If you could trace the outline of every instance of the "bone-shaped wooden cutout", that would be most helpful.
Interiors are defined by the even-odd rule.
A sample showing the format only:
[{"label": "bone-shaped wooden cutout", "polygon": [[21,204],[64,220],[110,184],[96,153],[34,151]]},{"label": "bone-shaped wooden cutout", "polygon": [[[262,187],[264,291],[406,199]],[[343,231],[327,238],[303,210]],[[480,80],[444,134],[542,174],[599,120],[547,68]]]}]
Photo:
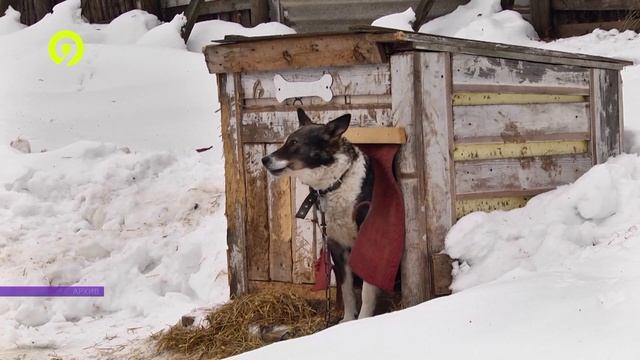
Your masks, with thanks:
[{"label": "bone-shaped wooden cutout", "polygon": [[280,103],[287,99],[292,98],[315,96],[319,97],[326,102],[330,101],[334,97],[331,88],[333,80],[331,74],[324,74],[319,80],[310,82],[288,82],[279,74],[274,75],[274,82],[276,93],[276,99]]}]

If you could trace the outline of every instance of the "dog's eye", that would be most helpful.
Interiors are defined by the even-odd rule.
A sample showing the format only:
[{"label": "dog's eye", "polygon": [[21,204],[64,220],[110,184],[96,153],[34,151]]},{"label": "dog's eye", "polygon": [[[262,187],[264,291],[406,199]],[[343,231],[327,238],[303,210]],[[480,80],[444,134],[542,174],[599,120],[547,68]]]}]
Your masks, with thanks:
[{"label": "dog's eye", "polygon": [[294,139],[290,139],[288,142],[288,145],[291,146],[295,145],[299,142],[298,141]]}]

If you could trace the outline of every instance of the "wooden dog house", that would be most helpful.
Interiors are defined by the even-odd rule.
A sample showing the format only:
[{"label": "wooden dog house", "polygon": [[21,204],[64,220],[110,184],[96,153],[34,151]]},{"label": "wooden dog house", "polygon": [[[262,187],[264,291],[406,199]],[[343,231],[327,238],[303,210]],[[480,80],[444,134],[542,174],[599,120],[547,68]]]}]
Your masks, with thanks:
[{"label": "wooden dog house", "polygon": [[[457,219],[472,211],[522,207],[530,197],[575,180],[591,167],[621,152],[622,122],[621,68],[632,63],[613,59],[522,47],[371,28],[358,32],[315,35],[309,34],[246,39],[231,38],[224,44],[204,48],[209,72],[217,74],[225,156],[229,275],[232,294],[243,294],[266,282],[304,285],[313,282],[313,266],[319,246],[319,234],[311,220],[298,220],[292,215],[309,190],[294,180],[273,178],[261,167],[260,158],[276,148],[297,126],[296,108],[302,106],[314,121],[326,122],[344,113],[351,113],[354,128],[385,128],[362,142],[403,142],[402,133],[389,128],[402,128],[407,136],[396,163],[396,173],[402,189],[406,211],[405,252],[401,268],[403,305],[409,306],[449,292],[451,277],[450,259],[442,253],[446,234]],[[278,82],[317,82],[329,73],[330,97],[310,96],[304,89],[317,85],[301,86],[299,95],[280,96]]]}]

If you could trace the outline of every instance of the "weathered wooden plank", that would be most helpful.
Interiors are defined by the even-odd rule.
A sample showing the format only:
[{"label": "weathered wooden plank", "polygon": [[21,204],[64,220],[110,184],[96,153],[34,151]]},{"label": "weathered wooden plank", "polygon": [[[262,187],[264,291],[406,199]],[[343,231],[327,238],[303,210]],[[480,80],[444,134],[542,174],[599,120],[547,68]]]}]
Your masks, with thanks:
[{"label": "weathered wooden plank", "polygon": [[[582,139],[589,139],[590,119],[588,103],[570,103],[566,104],[505,105],[496,105],[465,107],[454,107],[453,111],[454,117],[454,138],[456,142],[483,138],[487,141],[501,140],[505,142],[523,142],[527,140],[548,138],[556,134],[582,134]],[[575,136],[566,139],[576,140]]]},{"label": "weathered wooden plank", "polygon": [[[290,112],[248,112],[243,114],[243,124],[242,128],[243,138],[244,142],[269,143],[276,143],[283,142],[286,137],[298,128],[298,121],[297,114],[294,109]],[[346,113],[351,113],[351,126],[370,127],[383,127],[390,126],[391,122],[391,109],[373,109],[333,110],[321,111],[304,109],[309,116],[315,123],[326,123]]]},{"label": "weathered wooden plank", "polygon": [[221,124],[224,156],[225,162],[225,183],[226,203],[225,212],[227,220],[227,251],[230,292],[232,296],[239,296],[248,292],[248,283],[245,252],[246,242],[244,223],[246,208],[245,198],[244,161],[242,154],[240,127],[241,117],[240,108],[236,98],[234,79],[232,75],[222,74],[217,76],[219,93],[219,99],[221,106]]},{"label": "weathered wooden plank", "polygon": [[414,123],[414,117],[418,113],[414,110],[415,84],[416,80],[414,77],[414,59],[416,55],[412,53],[403,53],[401,54],[393,55],[390,60],[391,68],[392,110],[391,116],[393,126],[402,127],[405,129],[407,140],[406,144],[400,148],[397,161],[398,173],[408,175],[415,177],[417,156],[421,153],[422,146],[418,144],[416,137],[416,126]]},{"label": "weathered wooden plank", "polygon": [[289,98],[280,103],[274,98],[248,99],[244,100],[244,108],[246,112],[286,112],[295,111],[298,107],[302,107],[306,110],[337,110],[348,111],[352,109],[364,109],[387,108],[391,107],[391,95],[351,95],[334,97],[331,100],[327,101],[315,96],[307,97]]},{"label": "weathered wooden plank", "polygon": [[595,155],[595,163],[604,163],[609,157],[617,155],[621,152],[621,136],[622,114],[620,111],[619,76],[618,71],[593,69],[593,90],[592,100]]},{"label": "weathered wooden plank", "polygon": [[530,10],[531,14],[532,24],[534,28],[541,38],[546,39],[553,35],[553,19],[551,5],[551,0],[534,0],[530,2]]},{"label": "weathered wooden plank", "polygon": [[357,144],[402,144],[406,143],[406,136],[404,128],[380,127],[373,128],[351,127],[344,133],[344,137],[352,143]]},{"label": "weathered wooden plank", "polygon": [[585,173],[593,165],[590,155],[577,155],[575,156],[549,156],[524,159],[508,159],[477,161],[468,161],[456,162],[455,169],[455,186],[457,195],[467,195],[475,193],[481,193],[501,191],[517,191],[543,189],[549,189],[572,182]]},{"label": "weathered wooden plank", "polygon": [[405,239],[404,252],[401,267],[402,302],[404,307],[408,307],[416,305],[427,300],[432,297],[432,293],[430,285],[432,277],[432,271],[428,255],[428,246],[426,240],[426,208],[424,202],[424,193],[419,179],[413,178],[400,179],[400,185],[403,195],[405,211]]},{"label": "weathered wooden plank", "polygon": [[267,40],[208,46],[204,49],[210,73],[243,72],[309,68],[370,64],[379,64],[385,62],[386,58],[384,53],[375,40],[395,40],[394,34],[377,34],[373,36],[363,33],[331,35],[310,38],[292,37],[273,38]]},{"label": "weathered wooden plank", "polygon": [[640,3],[636,0],[552,0],[551,5],[554,10],[570,11],[581,10],[591,11],[614,10],[623,10],[640,9]]},{"label": "weathered wooden plank", "polygon": [[247,214],[245,223],[247,268],[248,276],[248,280],[268,280],[270,267],[269,256],[269,223],[267,203],[267,177],[265,168],[261,165],[261,160],[265,155],[265,146],[262,144],[244,144],[244,156],[246,191]]},{"label": "weathered wooden plank", "polygon": [[618,102],[619,124],[619,128],[621,133],[619,140],[619,149],[620,153],[625,152],[624,129],[624,116],[623,97],[624,99],[623,92],[623,83],[622,76],[621,72],[618,72],[618,87],[617,91],[618,93]]},{"label": "weathered wooden plank", "polygon": [[535,104],[558,103],[578,103],[587,101],[587,97],[580,95],[562,95],[540,94],[523,94],[501,93],[455,93],[453,96],[453,105],[458,106],[483,105],[519,104]]},{"label": "weathered wooden plank", "polygon": [[[439,253],[444,250],[444,242],[446,235],[454,221],[454,167],[452,155],[453,137],[453,122],[451,92],[451,61],[449,53],[420,53],[421,79],[421,89],[420,110],[424,149],[425,193],[426,202],[427,236],[429,255]],[[430,296],[434,295],[434,285],[432,281]]]},{"label": "weathered wooden plank", "polygon": [[[269,244],[270,279],[275,281],[292,282],[292,249],[293,227],[291,181],[291,177],[275,177],[267,174],[268,194],[268,206],[269,228],[270,237]],[[276,150],[278,146],[275,144],[268,144],[266,147],[266,154],[270,153]]]},{"label": "weathered wooden plank", "polygon": [[578,88],[589,88],[589,70],[582,67],[566,65],[553,65],[527,61],[461,54],[454,54],[452,61],[453,81],[455,85],[462,84],[522,85],[552,86],[557,87],[564,86]]},{"label": "weathered wooden plank", "polygon": [[622,20],[618,21],[604,21],[584,23],[562,24],[557,25],[557,30],[558,38],[570,37],[584,35],[592,32],[596,29],[608,30],[615,29],[623,29],[626,25],[625,21]]},{"label": "weathered wooden plank", "polygon": [[268,0],[251,0],[251,26],[256,26],[261,23],[265,22],[269,22],[269,4]]},{"label": "weathered wooden plank", "polygon": [[[330,74],[333,79],[331,89],[334,96],[373,95],[391,94],[390,68],[388,64],[372,64],[347,67],[332,67],[298,70],[281,70],[276,72],[289,82],[309,82],[318,80],[325,74]],[[275,72],[256,72],[252,73],[242,74],[242,84],[246,98],[256,99],[263,98],[275,98],[276,91],[274,80]]]},{"label": "weathered wooden plank", "polygon": [[436,0],[421,0],[418,4],[416,10],[416,18],[412,26],[414,31],[418,32],[421,26],[427,21],[428,15],[432,8]]},{"label": "weathered wooden plank", "polygon": [[[294,235],[292,243],[292,251],[293,269],[292,274],[293,282],[297,284],[304,283],[314,283],[314,278],[313,265],[316,259],[317,247],[317,237],[315,225],[312,219],[316,217],[315,212],[309,214],[306,219],[295,219],[295,224]],[[294,185],[292,181],[292,191],[294,198],[294,209],[298,209],[309,192],[308,186],[304,186],[297,178]]]},{"label": "weathered wooden plank", "polygon": [[432,275],[428,257],[428,246],[426,240],[426,208],[424,192],[424,147],[422,133],[422,121],[420,113],[416,108],[417,90],[421,88],[421,79],[415,75],[420,73],[420,58],[418,54],[408,52],[391,56],[392,116],[393,125],[405,128],[407,135],[407,143],[400,148],[396,164],[400,178],[400,185],[403,195],[405,215],[405,241],[404,252],[401,264],[401,272],[402,302],[405,307],[415,306],[431,297],[430,279]]},{"label": "weathered wooden plank", "polygon": [[574,65],[586,67],[618,69],[631,63],[631,62],[598,56],[567,52],[490,42],[462,39],[429,34],[409,33],[396,34],[396,41],[406,40],[402,43],[387,45],[394,51],[406,51],[410,49],[459,53],[509,59],[521,60],[551,64]]},{"label": "weathered wooden plank", "polygon": [[434,295],[439,296],[451,294],[451,290],[449,288],[452,282],[452,270],[451,259],[448,255],[444,254],[433,254],[432,257],[433,270],[434,286]]},{"label": "weathered wooden plank", "polygon": [[455,146],[453,157],[456,161],[473,160],[485,160],[494,159],[517,158],[573,154],[580,154],[589,152],[589,142],[585,140],[564,141],[560,140],[551,140],[547,141],[529,141],[521,143],[482,143],[478,144],[458,143]]},{"label": "weathered wooden plank", "polygon": [[498,210],[509,210],[524,207],[531,197],[532,196],[511,196],[507,197],[486,198],[480,199],[466,199],[456,200],[455,207],[456,205],[456,219],[459,219],[468,214],[477,211],[481,211],[488,212]]},{"label": "weathered wooden plank", "polygon": [[565,86],[538,85],[534,84],[522,85],[506,84],[454,84],[453,89],[454,93],[503,93],[526,94],[538,94],[561,95],[590,95],[590,89],[588,84],[579,87]]}]

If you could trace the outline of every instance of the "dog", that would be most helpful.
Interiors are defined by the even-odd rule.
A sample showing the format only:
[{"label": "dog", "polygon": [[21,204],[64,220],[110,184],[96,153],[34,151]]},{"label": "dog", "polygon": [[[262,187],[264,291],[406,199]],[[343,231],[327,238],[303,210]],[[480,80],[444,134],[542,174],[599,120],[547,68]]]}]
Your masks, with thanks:
[{"label": "dog", "polygon": [[272,153],[262,158],[262,163],[272,175],[297,177],[302,183],[323,194],[327,204],[325,209],[329,250],[332,258],[337,281],[342,291],[344,314],[342,322],[369,317],[373,315],[380,290],[375,286],[363,280],[362,295],[362,305],[358,314],[354,289],[354,275],[349,265],[350,252],[355,243],[359,227],[366,216],[373,192],[374,179],[373,168],[367,156],[342,136],[350,125],[351,114],[345,114],[323,125],[314,123],[301,108],[297,108],[299,128],[288,136],[283,145]]}]

